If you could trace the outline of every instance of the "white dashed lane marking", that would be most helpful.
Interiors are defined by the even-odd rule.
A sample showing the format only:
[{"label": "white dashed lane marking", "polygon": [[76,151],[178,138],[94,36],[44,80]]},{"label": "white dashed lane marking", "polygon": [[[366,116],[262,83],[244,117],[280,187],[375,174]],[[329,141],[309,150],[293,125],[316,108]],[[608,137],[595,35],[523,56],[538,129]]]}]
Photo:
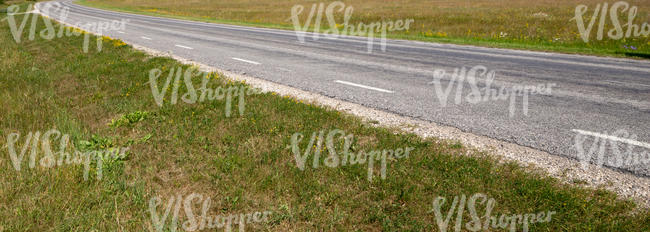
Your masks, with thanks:
[{"label": "white dashed lane marking", "polygon": [[231,59],[235,60],[248,63],[258,65],[260,65],[260,63],[258,62],[247,60],[239,58],[233,58]]},{"label": "white dashed lane marking", "polygon": [[193,48],[181,45],[176,45],[174,46],[186,49],[192,50]]},{"label": "white dashed lane marking", "polygon": [[587,131],[575,129],[571,131],[585,135],[607,139],[614,141],[625,143],[637,146],[648,148],[650,149],[650,144],[642,142],[629,139],[616,137],[614,136]]},{"label": "white dashed lane marking", "polygon": [[368,86],[366,85],[358,84],[350,82],[338,80],[334,81],[341,84],[343,84],[358,87],[368,89],[377,91],[381,92],[390,93],[394,93],[394,91],[383,89],[375,87]]}]

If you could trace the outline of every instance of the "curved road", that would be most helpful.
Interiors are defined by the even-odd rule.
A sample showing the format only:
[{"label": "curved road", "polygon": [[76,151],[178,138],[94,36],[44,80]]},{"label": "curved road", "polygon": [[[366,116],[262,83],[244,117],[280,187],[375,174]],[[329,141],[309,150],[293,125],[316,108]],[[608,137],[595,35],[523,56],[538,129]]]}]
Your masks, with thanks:
[{"label": "curved road", "polygon": [[[50,7],[49,16],[72,24],[128,19],[124,30],[104,32],[109,36],[161,51],[169,51],[176,55],[222,69],[240,73],[335,98],[402,115],[455,127],[462,130],[546,151],[552,154],[576,158],[578,154],[587,154],[592,147],[592,162],[596,162],[601,142],[606,141],[604,148],[605,166],[647,177],[650,173],[650,62],[644,61],[497,49],[396,40],[388,40],[386,51],[381,51],[378,39],[371,54],[367,49],[367,38],[351,37],[334,39],[322,36],[315,41],[309,32],[301,44],[294,31],[288,31],[196,22],[106,11],[77,5],[66,0],[57,5],[47,2],[37,4],[40,10]],[[553,85],[551,94],[531,94],[528,99],[528,113],[524,114],[521,95],[516,98],[514,115],[510,115],[509,100],[492,100],[472,104],[464,100],[473,86],[464,81],[461,89],[452,84],[446,106],[441,103],[440,92],[432,82],[434,70],[443,69],[450,73],[456,68],[477,66],[478,64],[497,72],[490,89],[510,88],[516,85]],[[618,147],[623,158],[635,158],[638,162],[614,163],[612,146]],[[452,82],[451,74],[441,78],[439,87],[444,91]],[[70,9],[66,19],[59,18],[61,6]],[[477,88],[484,89],[486,85],[485,78],[477,78]],[[461,90],[462,102],[455,104],[456,92]],[[579,153],[576,147],[576,136],[583,149],[585,153]],[[615,133],[624,130],[628,133]]]}]

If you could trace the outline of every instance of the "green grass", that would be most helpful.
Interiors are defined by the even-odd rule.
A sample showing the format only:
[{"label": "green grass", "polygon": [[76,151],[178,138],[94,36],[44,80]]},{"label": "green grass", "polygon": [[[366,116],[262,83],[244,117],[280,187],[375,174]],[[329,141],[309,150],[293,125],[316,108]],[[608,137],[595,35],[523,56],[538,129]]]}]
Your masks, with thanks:
[{"label": "green grass", "polygon": [[108,126],[113,127],[118,127],[127,125],[131,125],[144,120],[148,115],[148,112],[145,112],[138,111],[130,113],[129,113],[117,119],[112,120],[108,125]]},{"label": "green grass", "polygon": [[[598,0],[545,0],[532,2],[527,0],[477,1],[452,0],[448,1],[410,0],[379,1],[375,0],[345,0],[345,5],[355,8],[349,23],[356,26],[360,21],[367,24],[385,20],[414,19],[415,23],[406,31],[389,32],[388,38],[491,47],[619,57],[642,58],[650,58],[650,41],[647,36],[635,37],[619,40],[605,39],[601,41],[596,40],[593,31],[591,39],[587,44],[580,38],[577,25],[572,19],[577,5],[584,4],[589,7],[585,19],[590,16],[596,5],[604,1]],[[210,0],[179,3],[173,0],[79,0],[81,5],[133,13],[207,22],[292,30],[291,9],[295,4],[303,5],[305,9],[301,19],[301,25],[306,19],[306,15],[314,1],[300,0],[290,0],[286,1],[266,0],[253,1],[245,0],[217,1]],[[647,0],[629,0],[630,6],[637,6],[639,11],[634,23],[640,25],[649,20],[648,15],[650,8]],[[343,24],[342,13],[335,15],[336,22]],[[322,31],[330,29],[326,20],[322,26]],[[621,14],[621,21],[627,22],[627,14]],[[634,46],[638,49],[633,50],[624,46]],[[613,27],[608,23],[606,31]],[[534,16],[540,13],[548,16]],[[321,1],[327,3],[334,1]]]},{"label": "green grass", "polygon": [[[152,231],[148,202],[154,195],[166,199],[177,194],[198,193],[212,198],[211,215],[273,210],[271,222],[250,226],[248,230],[287,231],[437,231],[437,226],[431,208],[434,197],[443,196],[449,200],[460,194],[485,193],[497,201],[493,214],[556,211],[551,222],[534,224],[530,231],[650,231],[650,212],[629,201],[617,200],[615,194],[602,190],[591,190],[562,184],[557,180],[532,172],[512,163],[500,164],[482,153],[472,157],[462,156],[469,150],[457,142],[432,139],[423,139],[412,134],[395,134],[393,130],[373,127],[352,116],[270,93],[247,96],[244,115],[236,111],[229,117],[225,116],[225,102],[221,100],[192,104],[185,103],[156,105],[148,82],[150,69],[162,69],[165,74],[173,67],[191,68],[169,58],[151,57],[115,40],[105,40],[101,53],[92,48],[89,53],[82,53],[83,37],[68,37],[44,40],[37,36],[34,41],[14,42],[7,23],[0,24],[0,106],[0,231]],[[20,133],[19,148],[24,142],[24,136],[30,132],[55,129],[70,135],[72,146],[81,149],[129,147],[126,158],[107,161],[101,181],[93,176],[84,182],[80,166],[13,170],[5,142],[9,133]],[[355,135],[354,151],[415,147],[409,158],[389,163],[386,180],[376,177],[371,181],[366,180],[366,165],[299,170],[288,146],[292,135],[297,132],[305,134],[338,128]],[[211,87],[243,86],[245,84],[228,81],[219,74],[210,74]],[[113,120],[122,121],[121,126],[108,126]],[[198,78],[193,80],[195,87],[201,82]]]}]

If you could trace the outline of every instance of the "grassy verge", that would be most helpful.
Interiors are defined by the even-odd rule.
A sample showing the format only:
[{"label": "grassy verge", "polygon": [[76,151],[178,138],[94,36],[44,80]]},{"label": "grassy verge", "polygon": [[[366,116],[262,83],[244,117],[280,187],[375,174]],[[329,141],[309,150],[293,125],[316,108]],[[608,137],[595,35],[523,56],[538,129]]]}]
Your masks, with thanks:
[{"label": "grassy verge", "polygon": [[[207,215],[213,215],[271,210],[273,214],[268,222],[249,226],[248,230],[289,231],[434,231],[438,229],[431,204],[438,195],[449,199],[441,211],[446,212],[454,195],[483,193],[497,202],[491,215],[555,211],[551,222],[532,224],[531,231],[649,231],[650,211],[636,207],[633,202],[617,200],[615,194],[602,190],[591,190],[565,185],[554,179],[531,173],[512,163],[502,165],[485,156],[471,158],[461,155],[470,152],[460,144],[434,139],[424,140],[412,134],[396,134],[391,130],[372,127],[354,117],[270,93],[246,96],[244,115],[236,110],[226,118],[226,100],[170,104],[167,92],[162,108],[157,105],[148,82],[150,70],[161,69],[163,79],[175,67],[191,68],[168,58],[150,57],[117,40],[105,39],[101,52],[91,48],[87,54],[82,52],[83,37],[74,36],[45,40],[37,36],[32,40],[27,40],[28,32],[23,32],[23,41],[16,43],[5,20],[0,27],[0,43],[4,46],[0,53],[0,122],[0,231],[148,231],[153,229],[149,208],[150,198],[159,197],[165,202],[172,196],[196,193],[212,198]],[[73,165],[28,168],[26,158],[20,171],[14,170],[6,142],[11,133],[20,133],[17,147],[22,148],[27,133],[54,129],[70,135],[70,146],[79,149],[90,148],[129,147],[126,158],[104,163],[102,180],[93,175],[86,181],[82,175],[82,167]],[[308,136],[299,144],[303,150],[311,133],[336,128],[354,135],[353,151],[413,147],[410,157],[389,162],[385,180],[379,177],[379,164],[374,166],[375,178],[368,182],[366,164],[332,168],[327,167],[298,169],[291,149],[287,148],[295,132]],[[246,84],[229,82],[219,74],[209,74],[210,87],[240,87]],[[37,25],[37,32],[45,28],[41,20]],[[329,151],[323,146],[321,162]],[[202,80],[195,78],[192,83],[198,87]],[[182,220],[187,217],[182,208],[179,214]],[[186,87],[181,87],[178,93],[187,93]],[[339,140],[335,145],[339,150],[343,144]],[[465,223],[471,217],[465,210]],[[163,207],[157,207],[158,214],[162,214]]]},{"label": "grassy verge", "polygon": [[[590,41],[586,43],[581,39],[576,22],[571,20],[575,15],[576,6],[583,4],[588,5],[588,11],[583,17],[587,23],[596,5],[604,1],[598,0],[553,0],[533,2],[522,0],[486,1],[462,1],[458,0],[433,3],[427,0],[407,0],[387,1],[365,0],[349,0],[344,3],[354,9],[349,25],[356,25],[360,22],[368,24],[384,20],[415,19],[409,30],[389,32],[388,38],[492,47],[620,57],[645,58],[650,57],[650,41],[647,36],[632,37],[616,40],[606,38],[600,41],[595,38],[596,28],[591,34]],[[139,0],[133,1],[111,0],[80,0],[79,3],[88,6],[126,12],[207,22],[293,30],[290,11],[294,5],[303,5],[305,9],[300,18],[303,25],[314,2],[305,0],[277,1],[272,0],[250,1],[245,0],[223,1],[200,1],[180,3],[172,0]],[[641,26],[649,20],[648,14],[650,7],[645,0],[629,1],[630,6],[638,6],[638,14],[633,22]],[[336,13],[335,17],[336,23],[343,24],[343,13]],[[619,13],[621,22],[627,22],[627,13]],[[323,18],[322,31],[329,29],[327,21]],[[605,29],[605,34],[612,26],[608,19]]]}]

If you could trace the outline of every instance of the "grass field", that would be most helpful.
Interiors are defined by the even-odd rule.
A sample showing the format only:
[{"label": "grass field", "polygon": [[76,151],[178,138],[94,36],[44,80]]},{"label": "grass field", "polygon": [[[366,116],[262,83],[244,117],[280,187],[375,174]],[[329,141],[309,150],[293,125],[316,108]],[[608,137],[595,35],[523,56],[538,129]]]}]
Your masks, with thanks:
[{"label": "grass field", "polygon": [[[29,41],[27,29],[20,44],[14,41],[7,22],[2,21],[0,28],[0,115],[0,231],[154,231],[148,204],[153,197],[160,197],[165,203],[170,197],[195,193],[212,198],[209,215],[253,212],[269,210],[273,212],[268,222],[248,226],[248,231],[434,231],[438,229],[431,204],[438,195],[450,200],[456,195],[482,193],[496,200],[492,215],[555,211],[551,222],[533,224],[530,231],[650,231],[650,210],[638,208],[632,201],[617,200],[615,194],[602,190],[592,190],[562,184],[557,180],[532,173],[514,164],[499,164],[484,154],[478,154],[453,141],[420,138],[411,134],[397,134],[392,130],[373,127],[355,117],[270,93],[246,96],[244,115],[236,110],[227,118],[225,100],[157,105],[148,82],[150,70],[161,69],[164,77],[175,67],[191,68],[169,58],[151,57],[119,41],[105,38],[101,52],[91,47],[88,53],[82,52],[83,36],[73,36],[45,40],[38,36]],[[367,167],[362,165],[299,170],[291,150],[287,148],[294,133],[300,132],[308,136],[313,132],[336,128],[355,134],[353,151],[413,147],[409,157],[388,163],[386,179],[379,178],[379,164],[375,165],[375,177],[371,182],[366,179]],[[14,170],[6,142],[11,133],[20,133],[17,148],[22,148],[28,132],[43,132],[54,129],[70,135],[69,146],[79,149],[129,147],[126,157],[102,163],[103,179],[92,174],[84,181],[81,165],[28,168],[26,158],[20,171]],[[213,73],[208,76],[211,88],[241,86],[246,84],[232,82],[222,75]],[[203,77],[191,80],[198,87]],[[37,32],[45,28],[39,20]],[[181,222],[188,216],[180,211]],[[157,212],[162,215],[163,207],[157,207]],[[185,93],[187,87],[181,87],[179,93]],[[449,207],[449,202],[443,206],[444,213]],[[466,222],[471,216],[465,211]],[[469,152],[475,157],[463,156]],[[301,148],[308,144],[304,139]]]},{"label": "grass field", "polygon": [[[411,19],[415,20],[408,31],[398,31],[388,34],[393,38],[508,48],[629,57],[650,57],[650,41],[648,35],[617,40],[613,40],[606,37],[601,41],[597,40],[595,35],[597,28],[593,30],[590,41],[586,43],[581,39],[576,21],[571,21],[575,16],[576,6],[583,4],[588,6],[588,10],[583,17],[587,24],[597,4],[607,2],[602,0],[542,0],[538,1],[520,0],[476,0],[472,1],[462,0],[439,1],[423,0],[397,0],[389,1],[367,0],[351,0],[342,2],[354,9],[350,23],[356,26],[359,22],[368,23],[386,20]],[[237,0],[225,1],[215,0],[193,1],[157,0],[81,0],[80,3],[96,7],[161,16],[177,17],[186,19],[220,23],[225,23],[277,28],[294,30],[290,19],[292,6],[299,4],[305,7],[301,22],[303,24],[312,5],[319,1],[295,0],[282,1],[272,0]],[[650,23],[650,0],[629,0],[629,5],[638,7],[638,14],[633,22],[641,27],[643,23]],[[622,24],[627,23],[627,13],[619,13]],[[342,24],[343,13],[338,13],[335,20]],[[608,17],[605,34],[612,27]],[[327,21],[323,21],[322,30],[328,29]],[[610,5],[615,2],[607,1]],[[327,3],[334,1],[320,1]]]}]

